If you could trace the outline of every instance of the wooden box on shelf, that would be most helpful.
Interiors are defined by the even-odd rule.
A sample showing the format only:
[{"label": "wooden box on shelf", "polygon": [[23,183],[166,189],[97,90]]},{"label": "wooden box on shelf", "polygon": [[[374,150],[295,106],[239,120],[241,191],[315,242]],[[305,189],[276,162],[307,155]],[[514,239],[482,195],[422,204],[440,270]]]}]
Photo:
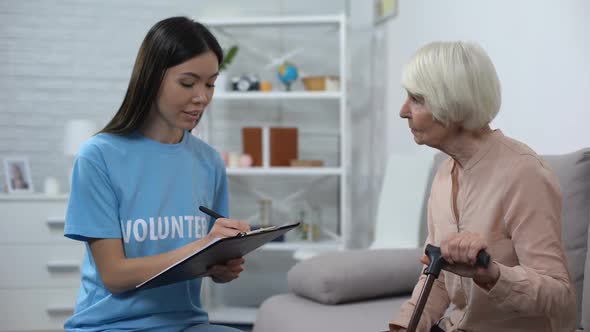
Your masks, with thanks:
[{"label": "wooden box on shelf", "polygon": [[291,160],[296,160],[298,157],[298,128],[276,127],[272,127],[270,130],[270,167],[286,167],[290,166]]},{"label": "wooden box on shelf", "polygon": [[243,153],[251,156],[252,162],[251,166],[256,167],[263,167],[263,131],[261,127],[246,127],[242,129],[242,137]]},{"label": "wooden box on shelf", "polygon": [[291,161],[298,159],[298,128],[294,127],[244,127],[242,130],[242,141],[243,153],[252,156],[252,167],[287,167],[291,166]]},{"label": "wooden box on shelf", "polygon": [[323,167],[325,163],[321,160],[299,160],[295,159],[290,161],[290,166],[295,167]]}]

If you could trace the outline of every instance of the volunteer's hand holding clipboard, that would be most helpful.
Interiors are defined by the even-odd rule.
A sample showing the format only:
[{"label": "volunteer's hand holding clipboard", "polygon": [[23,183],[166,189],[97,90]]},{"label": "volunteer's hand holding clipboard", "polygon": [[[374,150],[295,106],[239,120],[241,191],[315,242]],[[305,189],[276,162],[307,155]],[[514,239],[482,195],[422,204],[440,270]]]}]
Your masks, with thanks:
[{"label": "volunteer's hand holding clipboard", "polygon": [[[297,227],[300,223],[293,223],[280,226],[273,226],[259,229],[252,231],[245,231],[239,226],[236,227],[237,233],[234,229],[231,234],[224,234],[223,238],[215,237],[206,245],[190,255],[178,261],[162,271],[140,284],[136,286],[136,289],[146,289],[153,288],[209,275],[209,269],[214,266],[219,265],[223,265],[232,260],[239,258]],[[224,217],[206,207],[200,206],[199,209],[210,216],[217,219]]]}]

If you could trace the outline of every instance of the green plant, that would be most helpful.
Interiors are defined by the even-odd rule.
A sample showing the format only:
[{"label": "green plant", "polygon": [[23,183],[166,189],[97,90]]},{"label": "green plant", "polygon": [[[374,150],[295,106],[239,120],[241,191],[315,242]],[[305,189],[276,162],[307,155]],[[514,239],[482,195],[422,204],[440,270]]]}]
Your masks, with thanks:
[{"label": "green plant", "polygon": [[219,67],[219,71],[224,71],[231,63],[234,59],[239,49],[240,48],[236,45],[232,45],[227,52],[224,52],[224,57]]}]

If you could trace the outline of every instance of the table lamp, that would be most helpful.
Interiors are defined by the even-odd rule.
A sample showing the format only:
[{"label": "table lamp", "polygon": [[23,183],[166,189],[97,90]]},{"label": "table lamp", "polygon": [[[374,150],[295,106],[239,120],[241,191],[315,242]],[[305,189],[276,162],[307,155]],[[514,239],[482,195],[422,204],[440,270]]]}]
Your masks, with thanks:
[{"label": "table lamp", "polygon": [[[88,120],[74,119],[75,120],[70,120],[66,123],[64,131],[64,155],[73,158],[78,154],[81,145],[88,139],[98,131],[94,122]],[[69,184],[71,184],[71,176],[73,168],[73,164],[68,169],[69,175],[68,173]]]},{"label": "table lamp", "polygon": [[75,157],[77,154],[81,145],[96,132],[96,128],[95,124],[91,121],[87,120],[78,120],[70,120],[66,123],[65,127],[64,146],[64,154],[67,156],[71,156]]}]

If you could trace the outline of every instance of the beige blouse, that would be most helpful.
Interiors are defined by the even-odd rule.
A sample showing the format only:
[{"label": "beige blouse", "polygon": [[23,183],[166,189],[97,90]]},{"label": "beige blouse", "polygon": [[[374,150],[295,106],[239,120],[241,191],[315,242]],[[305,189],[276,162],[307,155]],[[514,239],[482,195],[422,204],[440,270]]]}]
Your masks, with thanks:
[{"label": "beige blouse", "polygon": [[[445,315],[439,324],[447,331],[476,331],[480,332],[517,331],[574,331],[576,324],[576,308],[574,291],[568,271],[561,239],[561,195],[556,177],[546,162],[524,144],[504,136],[498,129],[463,168],[459,183],[457,202],[460,220],[456,220],[452,205],[452,179],[451,172],[455,161],[449,157],[440,167],[434,179],[428,206],[428,237],[426,242],[439,246],[442,240],[454,233],[466,231],[478,233],[485,238],[489,246],[487,250],[500,268],[500,277],[495,286],[488,292],[466,278],[444,271],[434,285],[421,318],[418,331],[427,331]],[[410,300],[403,305],[397,317],[389,323],[407,327],[425,279],[423,274],[419,279]]]}]

